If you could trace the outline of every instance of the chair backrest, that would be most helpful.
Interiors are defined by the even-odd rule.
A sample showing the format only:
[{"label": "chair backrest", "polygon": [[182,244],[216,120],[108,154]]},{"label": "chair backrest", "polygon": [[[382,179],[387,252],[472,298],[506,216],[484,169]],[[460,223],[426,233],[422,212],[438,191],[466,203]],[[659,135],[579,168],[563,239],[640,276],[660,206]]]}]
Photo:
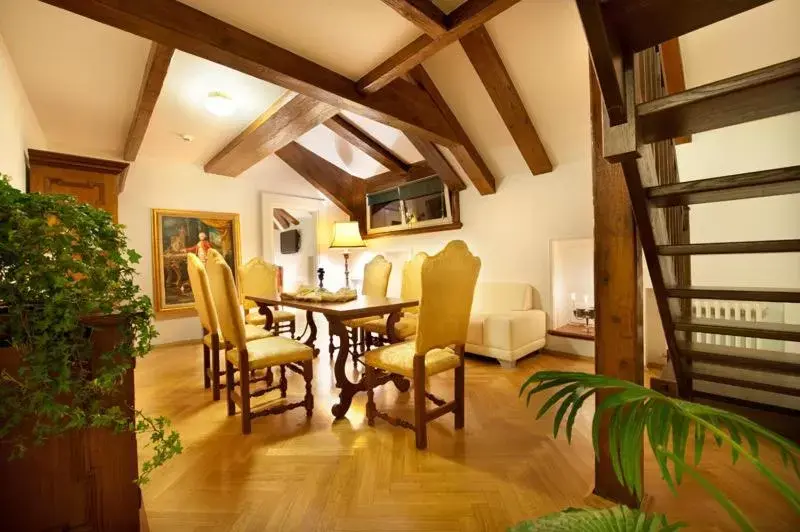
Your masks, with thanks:
[{"label": "chair backrest", "polygon": [[424,261],[421,274],[421,294],[416,343],[416,355],[422,355],[434,348],[441,348],[453,345],[464,345],[466,338],[474,291],[481,265],[480,258],[472,255],[465,243],[459,239],[448,243],[442,251]]},{"label": "chair backrest", "polygon": [[[427,253],[420,252],[411,259],[405,262],[402,273],[401,298],[406,299],[419,299],[421,294],[421,277],[422,265],[428,257]],[[407,313],[419,313],[419,306],[408,308],[403,310]]]},{"label": "chair backrest", "polygon": [[219,333],[219,321],[213,297],[211,292],[209,280],[204,264],[194,253],[188,253],[187,258],[187,267],[190,284],[194,298],[194,304],[197,311],[203,328],[210,333]]},{"label": "chair backrest", "polygon": [[393,265],[385,259],[382,255],[376,255],[369,263],[365,265],[364,272],[364,278],[362,288],[362,294],[366,296],[385,297],[387,292],[390,274]]},{"label": "chair backrest", "polygon": [[257,307],[255,302],[243,298],[247,295],[269,297],[276,297],[278,290],[278,275],[279,267],[266,261],[259,257],[254,257],[245,264],[239,267],[239,284],[242,302],[243,307],[247,310]]},{"label": "chair backrest", "polygon": [[216,305],[220,328],[225,339],[238,349],[245,349],[246,343],[244,320],[238,303],[239,299],[232,272],[222,255],[212,248],[208,253],[206,264],[212,297]]}]

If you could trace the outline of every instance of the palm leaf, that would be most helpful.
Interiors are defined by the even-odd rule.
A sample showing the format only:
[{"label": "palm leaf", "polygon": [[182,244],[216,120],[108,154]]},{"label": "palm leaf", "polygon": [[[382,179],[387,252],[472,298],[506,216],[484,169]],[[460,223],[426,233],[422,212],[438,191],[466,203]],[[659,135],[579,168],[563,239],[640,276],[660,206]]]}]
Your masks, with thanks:
[{"label": "palm leaf", "polygon": [[658,514],[646,514],[642,511],[622,506],[616,506],[606,509],[577,509],[571,508],[533,520],[524,521],[508,529],[509,532],[584,532],[588,530],[599,532],[615,532],[623,530],[627,532],[670,532],[687,526],[683,523],[668,525],[665,516]]},{"label": "palm leaf", "polygon": [[707,434],[711,435],[717,446],[729,445],[733,462],[742,459],[751,462],[800,515],[800,494],[774,472],[765,466],[759,457],[759,440],[769,442],[779,450],[785,467],[793,470],[800,478],[800,446],[739,415],[709,406],[668,397],[656,391],[628,381],[576,372],[542,371],[530,376],[520,388],[520,397],[527,392],[527,399],[546,390],[553,392],[537,414],[542,415],[556,407],[555,435],[567,411],[566,432],[569,440],[577,414],[589,396],[603,389],[607,396],[596,406],[592,427],[592,440],[596,455],[599,451],[601,419],[608,414],[610,420],[607,436],[609,442],[612,465],[618,479],[638,498],[642,496],[640,456],[645,433],[663,477],[672,491],[682,481],[684,472],[695,478],[723,507],[743,530],[749,530],[749,524],[737,507],[685,460],[689,438],[694,440],[694,466],[700,463]]}]

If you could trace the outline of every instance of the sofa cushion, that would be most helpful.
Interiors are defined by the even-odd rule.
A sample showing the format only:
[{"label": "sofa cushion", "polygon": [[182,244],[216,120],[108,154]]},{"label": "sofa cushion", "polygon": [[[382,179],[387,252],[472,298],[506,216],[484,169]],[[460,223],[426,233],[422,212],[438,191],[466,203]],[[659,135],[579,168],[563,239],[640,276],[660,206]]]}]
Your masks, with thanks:
[{"label": "sofa cushion", "polygon": [[484,321],[487,316],[483,314],[472,314],[468,325],[466,343],[479,345],[483,343],[484,331],[483,333]]},{"label": "sofa cushion", "polygon": [[477,283],[473,304],[473,314],[490,314],[531,309],[533,305],[532,287],[525,283],[503,282],[490,282],[486,283]]},{"label": "sofa cushion", "polygon": [[521,346],[545,337],[545,315],[544,311],[530,310],[489,315],[483,322],[483,340],[482,345],[511,351]]}]

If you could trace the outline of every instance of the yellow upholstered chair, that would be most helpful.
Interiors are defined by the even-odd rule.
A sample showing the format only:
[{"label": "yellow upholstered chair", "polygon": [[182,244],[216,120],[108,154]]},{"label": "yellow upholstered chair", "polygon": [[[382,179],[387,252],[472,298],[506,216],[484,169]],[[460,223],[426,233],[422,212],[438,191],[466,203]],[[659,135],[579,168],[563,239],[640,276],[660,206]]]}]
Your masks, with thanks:
[{"label": "yellow upholstered chair", "polygon": [[[278,293],[278,276],[279,266],[269,263],[258,257],[256,257],[239,267],[239,282],[242,304],[245,314],[245,322],[249,324],[264,326],[267,317],[259,313],[257,304],[243,297],[247,295],[269,297],[275,297]],[[276,309],[271,311],[273,316],[273,333],[288,332],[292,338],[295,332],[295,313]]]},{"label": "yellow upholstered chair", "polygon": [[[225,340],[221,333],[217,311],[211,294],[208,276],[202,261],[193,253],[188,253],[187,258],[187,267],[190,283],[195,300],[194,304],[201,322],[203,333],[203,344],[204,364],[203,371],[205,388],[213,387],[213,400],[220,400],[220,376],[224,373],[220,372],[220,347],[224,345]],[[254,340],[271,336],[270,332],[254,325],[246,325],[245,330],[246,340]]]},{"label": "yellow upholstered chair", "polygon": [[[279,413],[298,407],[305,407],[308,418],[313,414],[313,397],[311,389],[313,371],[312,367],[313,351],[311,347],[286,337],[274,336],[248,341],[245,332],[245,324],[239,305],[239,299],[231,269],[220,254],[212,250],[209,254],[206,265],[210,282],[211,294],[217,306],[220,327],[226,339],[226,383],[228,415],[234,415],[237,403],[242,411],[242,431],[246,434],[250,433],[252,417]],[[254,412],[251,408],[251,398],[279,388],[283,399],[287,394],[286,367],[305,378],[305,395],[302,401],[274,406],[266,406]],[[278,385],[251,392],[251,370],[266,369],[273,366],[280,366],[280,381]],[[235,382],[234,373],[237,368],[239,373],[239,394],[234,390]]]},{"label": "yellow upholstered chair", "polygon": [[[381,297],[385,297],[387,292],[389,280],[392,268],[392,264],[381,255],[377,255],[370,262],[365,265],[364,272],[364,277],[362,287],[362,295],[366,296]],[[380,316],[370,316],[368,317],[347,320],[343,322],[351,339],[350,343],[352,348],[351,353],[355,364],[360,354],[359,347],[363,348],[363,343],[360,334],[360,327],[366,323],[380,318]],[[334,350],[333,336],[330,336],[329,353],[332,359]]]},{"label": "yellow upholstered chair", "polygon": [[[404,264],[402,273],[401,294],[401,299],[419,299],[421,292],[421,271],[423,263],[428,257],[427,253],[422,252],[417,254]],[[405,309],[404,314],[394,326],[396,337],[401,340],[405,340],[416,334],[419,306]],[[385,319],[381,318],[367,322],[362,326],[367,348],[370,348],[373,342],[373,334],[377,336],[378,344],[381,345],[389,342]]]},{"label": "yellow upholstered chair", "polygon": [[[373,426],[375,416],[410,428],[410,423],[399,420],[377,411],[374,400],[374,388],[379,373],[398,374],[412,379],[414,390],[414,426],[417,449],[424,449],[427,445],[427,423],[447,413],[453,412],[455,416],[455,429],[462,429],[464,424],[464,348],[475,286],[481,263],[479,258],[472,255],[464,242],[457,240],[451,242],[439,253],[424,261],[421,273],[421,294],[416,340],[388,345],[366,352],[364,359],[366,370],[365,378],[368,397],[367,408],[368,425]],[[454,369],[455,389],[455,399],[448,403],[426,391],[426,381],[429,376]],[[438,406],[429,412],[426,407],[426,399],[430,399]]]}]

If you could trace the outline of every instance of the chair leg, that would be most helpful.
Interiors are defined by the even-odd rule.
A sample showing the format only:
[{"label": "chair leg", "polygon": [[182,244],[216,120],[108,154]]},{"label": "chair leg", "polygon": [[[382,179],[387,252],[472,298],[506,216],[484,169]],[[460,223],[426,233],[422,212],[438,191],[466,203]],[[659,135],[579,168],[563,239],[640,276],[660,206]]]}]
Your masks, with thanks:
[{"label": "chair leg", "polygon": [[366,413],[368,426],[374,426],[376,407],[374,400],[375,372],[374,368],[368,365],[365,365],[365,374],[364,378],[367,395]]},{"label": "chair leg", "polygon": [[242,404],[242,430],[243,434],[249,434],[251,431],[251,413],[250,378],[249,364],[244,364],[239,366],[240,382],[240,392]]},{"label": "chair leg", "polygon": [[463,362],[461,366],[455,368],[454,388],[455,402],[456,403],[454,412],[455,422],[455,429],[463,429],[464,425],[465,409],[465,368]]},{"label": "chair leg", "polygon": [[210,348],[203,342],[203,372],[204,388],[207,389],[211,387],[211,380],[209,376],[210,362]]},{"label": "chair leg", "polygon": [[212,396],[214,401],[220,400],[220,348],[219,335],[215,333],[212,335],[211,360],[211,366]]},{"label": "chair leg", "polygon": [[305,382],[305,397],[304,399],[307,418],[311,418],[313,413],[314,401],[312,390],[313,372],[313,360],[308,360],[303,363],[303,371]]},{"label": "chair leg", "polygon": [[296,325],[295,320],[292,320],[290,323],[290,330],[289,328],[291,338],[294,339],[295,339]]},{"label": "chair leg", "polygon": [[426,404],[426,385],[424,361],[424,357],[420,356],[414,356],[413,376],[414,398],[414,403],[416,443],[417,449],[426,449],[427,445]]},{"label": "chair leg", "polygon": [[368,331],[364,331],[365,336],[364,341],[364,346],[365,351],[370,350],[371,350],[373,343],[372,333]]},{"label": "chair leg", "polygon": [[286,369],[286,365],[280,365],[280,379],[279,383],[281,396],[282,398],[286,398],[287,394],[287,388]]},{"label": "chair leg", "polygon": [[235,404],[233,400],[232,393],[234,389],[234,366],[226,358],[226,395],[228,411],[228,416],[233,416],[235,413]]}]

